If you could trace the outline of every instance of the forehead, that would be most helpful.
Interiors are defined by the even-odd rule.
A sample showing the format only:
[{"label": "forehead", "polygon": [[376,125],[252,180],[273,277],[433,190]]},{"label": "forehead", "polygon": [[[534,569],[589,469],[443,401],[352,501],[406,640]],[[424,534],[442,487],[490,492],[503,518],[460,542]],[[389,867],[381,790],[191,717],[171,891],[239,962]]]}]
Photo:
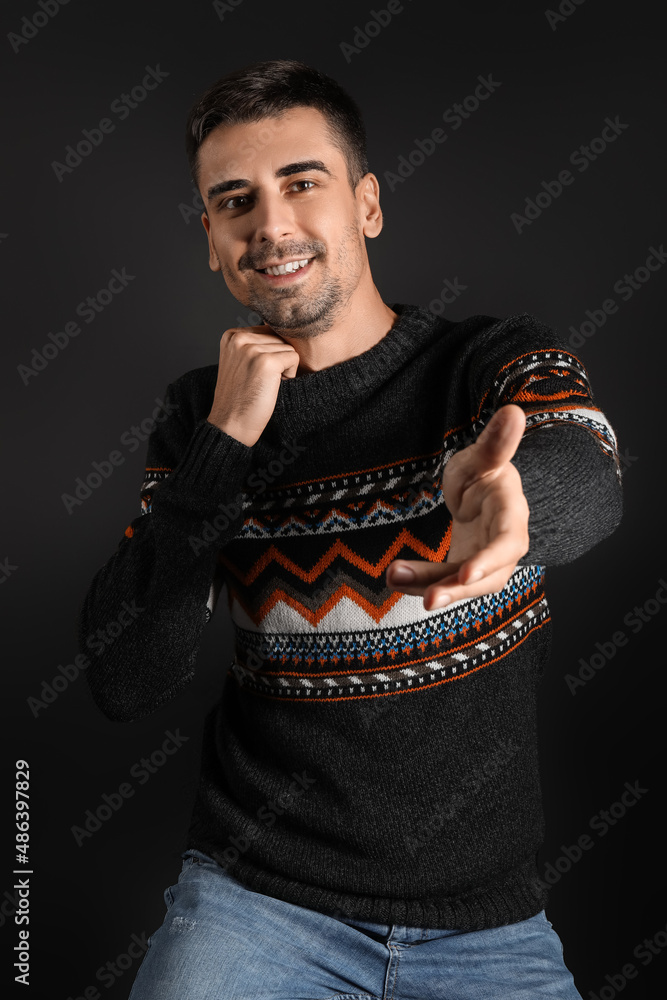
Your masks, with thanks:
[{"label": "forehead", "polygon": [[327,118],[317,109],[306,107],[296,107],[277,117],[268,117],[255,122],[232,125],[219,125],[206,136],[199,149],[199,177],[201,186],[205,187],[205,179],[215,174],[216,178],[249,177],[261,170],[273,171],[290,162],[320,159],[337,175],[344,158],[332,139]]}]

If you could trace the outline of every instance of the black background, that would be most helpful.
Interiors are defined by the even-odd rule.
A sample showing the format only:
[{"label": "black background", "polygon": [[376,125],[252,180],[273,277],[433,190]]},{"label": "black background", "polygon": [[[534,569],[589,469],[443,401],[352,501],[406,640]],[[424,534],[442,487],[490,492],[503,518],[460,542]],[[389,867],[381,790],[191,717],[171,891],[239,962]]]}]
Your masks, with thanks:
[{"label": "black background", "polygon": [[[541,857],[545,871],[635,780],[649,791],[554,886],[547,912],[564,943],[565,957],[582,995],[598,994],[628,961],[639,971],[622,992],[630,1000],[665,995],[667,948],[644,967],[632,951],[667,925],[664,866],[664,608],[634,633],[623,618],[655,595],[665,575],[663,438],[665,273],[657,270],[625,303],[612,287],[665,241],[664,37],[658,4],[585,0],[552,29],[540,3],[493,4],[409,2],[357,53],[342,52],[379,3],[298,4],[244,0],[219,16],[211,2],[84,3],[72,0],[15,52],[5,36],[2,76],[5,109],[0,249],[6,301],[2,355],[4,530],[0,558],[13,567],[3,579],[3,750],[0,794],[7,804],[0,868],[1,934],[9,954],[18,937],[12,914],[14,760],[29,760],[31,780],[30,986],[16,995],[73,999],[95,984],[108,1000],[128,997],[138,960],[107,989],[96,971],[126,951],[132,936],[152,933],[164,918],[163,892],[181,870],[177,851],[194,798],[202,717],[219,695],[232,645],[225,598],[203,637],[197,678],[186,693],[142,723],[109,723],[94,705],[81,676],[36,716],[28,705],[77,653],[75,627],[80,604],[95,572],[111,556],[138,510],[146,444],[131,453],[119,443],[122,433],[149,417],[169,382],[188,369],[217,362],[219,337],[228,326],[247,323],[248,312],[207,267],[207,250],[183,151],[184,123],[193,100],[217,77],[258,59],[298,58],[335,77],[358,100],[367,122],[371,170],[379,177],[386,228],[368,247],[375,279],[385,301],[430,304],[448,278],[467,286],[446,316],[530,312],[567,335],[611,297],[620,307],[576,352],[590,373],[596,401],[615,427],[625,462],[625,515],[619,531],[571,565],[549,569],[546,582],[554,624],[553,655],[541,687],[541,752],[547,835]],[[179,728],[189,741],[79,848],[70,829],[129,777],[131,765],[160,747],[166,730]],[[26,385],[18,372],[75,314],[77,303],[106,286],[115,267],[135,279]],[[519,234],[509,217],[568,166],[576,179]],[[442,124],[442,114],[490,73],[501,85],[455,132]],[[61,496],[117,448],[125,462],[69,514]],[[449,137],[393,192],[384,175],[440,125]],[[52,165],[106,116],[116,129],[59,182]],[[564,679],[621,628],[629,641],[573,695]],[[108,109],[156,64],[169,75],[123,122]],[[583,173],[571,167],[569,154],[601,134],[607,116],[629,125]],[[24,0],[3,4],[2,35],[21,31],[40,7]],[[14,986],[10,957],[0,970],[3,991]]]}]

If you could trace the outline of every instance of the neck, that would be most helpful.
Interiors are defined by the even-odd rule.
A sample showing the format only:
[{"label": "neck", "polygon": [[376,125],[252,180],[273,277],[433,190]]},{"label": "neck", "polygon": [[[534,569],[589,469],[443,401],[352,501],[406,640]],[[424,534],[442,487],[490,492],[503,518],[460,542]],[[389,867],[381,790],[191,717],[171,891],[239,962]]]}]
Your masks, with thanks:
[{"label": "neck", "polygon": [[330,367],[367,351],[382,339],[394,325],[398,318],[397,314],[384,303],[375,285],[371,284],[363,294],[359,288],[341,309],[332,326],[324,332],[310,336],[306,330],[295,336],[293,331],[275,331],[296,350],[301,358],[296,377]]}]

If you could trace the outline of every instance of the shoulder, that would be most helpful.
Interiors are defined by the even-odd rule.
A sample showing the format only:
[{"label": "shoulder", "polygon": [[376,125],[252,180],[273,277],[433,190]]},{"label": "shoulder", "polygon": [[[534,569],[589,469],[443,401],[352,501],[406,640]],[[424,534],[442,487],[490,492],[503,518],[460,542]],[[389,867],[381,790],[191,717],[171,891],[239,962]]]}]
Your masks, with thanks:
[{"label": "shoulder", "polygon": [[451,321],[443,314],[435,314],[430,307],[407,305],[395,307],[403,311],[404,325],[428,331],[429,342],[433,342],[446,351],[450,358],[453,354],[458,361],[467,362],[477,361],[493,365],[498,363],[502,366],[532,351],[562,351],[573,354],[565,336],[535,315],[525,312],[501,317],[484,314],[475,314],[459,321]]},{"label": "shoulder", "polygon": [[474,316],[456,325],[462,352],[485,368],[502,368],[535,354],[541,356],[540,360],[547,360],[555,354],[561,354],[576,358],[562,332],[549,325],[534,315],[525,312],[501,318],[485,316]]},{"label": "shoulder", "polygon": [[462,321],[458,326],[462,332],[472,336],[477,334],[480,340],[499,341],[516,340],[532,338],[539,342],[545,339],[554,341],[555,331],[536,316],[525,312],[504,317],[495,317],[484,315],[476,315]]}]

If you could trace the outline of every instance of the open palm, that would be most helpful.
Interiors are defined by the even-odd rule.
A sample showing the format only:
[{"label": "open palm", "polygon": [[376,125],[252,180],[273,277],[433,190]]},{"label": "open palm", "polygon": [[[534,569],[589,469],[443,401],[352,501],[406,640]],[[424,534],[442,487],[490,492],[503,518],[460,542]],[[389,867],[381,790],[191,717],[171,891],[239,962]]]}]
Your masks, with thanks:
[{"label": "open palm", "polygon": [[[454,601],[496,592],[504,587],[521,557],[529,550],[528,527],[529,509],[522,487],[520,474],[511,462],[525,430],[525,414],[519,406],[509,403],[496,412],[475,442],[453,455],[446,465],[442,482],[444,498],[452,517],[451,541],[445,564],[415,560],[394,560],[387,569],[386,582],[390,588],[404,593],[423,596],[426,611]],[[405,566],[414,572],[413,580],[401,581],[396,570]]]}]

